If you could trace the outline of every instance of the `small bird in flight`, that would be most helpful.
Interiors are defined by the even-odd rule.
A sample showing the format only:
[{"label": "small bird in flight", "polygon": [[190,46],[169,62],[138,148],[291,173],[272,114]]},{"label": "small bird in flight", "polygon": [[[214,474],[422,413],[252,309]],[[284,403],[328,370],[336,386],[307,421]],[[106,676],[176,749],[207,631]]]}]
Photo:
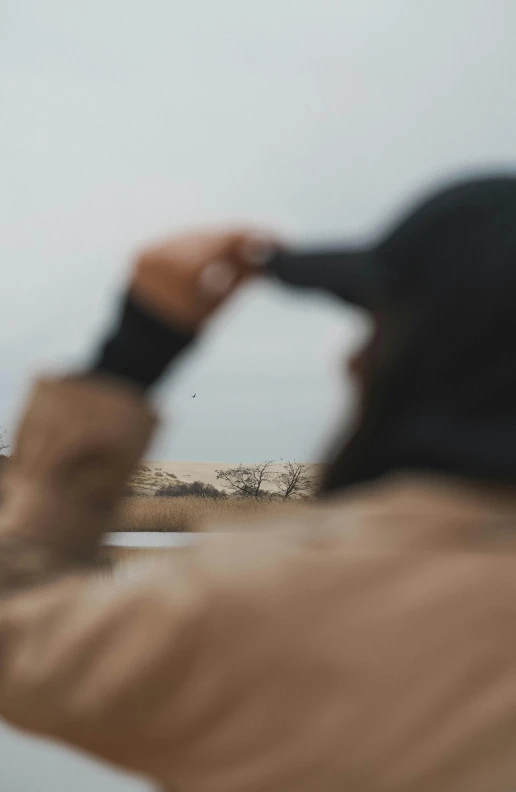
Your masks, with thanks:
[{"label": "small bird in flight", "polygon": [[196,398],[197,393],[196,395],[196,393],[192,395],[192,398]]}]

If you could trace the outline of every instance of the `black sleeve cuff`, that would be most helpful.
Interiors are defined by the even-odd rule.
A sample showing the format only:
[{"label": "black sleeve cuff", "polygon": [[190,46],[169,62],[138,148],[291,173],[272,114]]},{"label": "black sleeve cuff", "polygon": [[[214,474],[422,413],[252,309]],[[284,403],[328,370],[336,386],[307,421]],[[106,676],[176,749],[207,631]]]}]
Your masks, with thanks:
[{"label": "black sleeve cuff", "polygon": [[195,336],[161,319],[137,301],[133,295],[128,295],[124,300],[118,324],[97,355],[89,369],[89,373],[112,376],[120,379],[124,379],[144,389],[151,387],[162,375],[165,370],[193,341]]}]

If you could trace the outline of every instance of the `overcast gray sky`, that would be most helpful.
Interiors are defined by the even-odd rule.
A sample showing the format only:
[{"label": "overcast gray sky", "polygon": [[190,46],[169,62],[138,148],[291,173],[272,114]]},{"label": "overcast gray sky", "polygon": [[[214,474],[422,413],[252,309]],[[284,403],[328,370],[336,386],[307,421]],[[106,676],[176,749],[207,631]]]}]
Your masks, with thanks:
[{"label": "overcast gray sky", "polygon": [[[0,259],[2,269],[0,419],[12,432],[33,372],[82,362],[108,320],[133,251],[146,239],[196,223],[251,221],[295,240],[368,235],[381,227],[409,198],[446,175],[516,163],[516,110],[514,100],[516,3],[511,0],[98,0],[2,0],[0,11],[0,172]],[[330,428],[349,407],[351,394],[342,377],[340,358],[363,328],[355,314],[316,299],[300,299],[260,285],[242,296],[221,319],[187,364],[164,385],[160,397],[166,424],[150,456],[155,458],[227,461],[320,457]]]}]

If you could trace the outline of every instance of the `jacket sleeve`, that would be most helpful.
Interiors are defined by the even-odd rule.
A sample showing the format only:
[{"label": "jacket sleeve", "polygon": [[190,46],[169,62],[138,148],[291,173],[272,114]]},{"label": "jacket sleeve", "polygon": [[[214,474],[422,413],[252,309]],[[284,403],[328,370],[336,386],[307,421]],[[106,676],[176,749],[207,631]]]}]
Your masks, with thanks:
[{"label": "jacket sleeve", "polygon": [[45,379],[37,383],[19,428],[14,453],[2,480],[2,507],[0,515],[0,591],[5,595],[13,588],[33,585],[57,573],[90,566],[95,562],[101,537],[112,525],[126,481],[149,440],[155,419],[137,390],[103,378],[72,377],[61,379]]},{"label": "jacket sleeve", "polygon": [[[98,376],[39,380],[32,394],[17,435],[14,454],[2,481],[2,507],[0,513],[0,715],[20,726],[88,745],[90,731],[98,730],[99,718],[104,716],[113,696],[104,697],[101,690],[117,678],[116,658],[131,658],[131,636],[143,637],[136,624],[149,606],[149,594],[143,593],[137,597],[119,591],[111,580],[102,579],[96,564],[103,534],[112,529],[124,485],[149,440],[155,420],[139,391]],[[124,671],[135,682],[137,671]]]}]

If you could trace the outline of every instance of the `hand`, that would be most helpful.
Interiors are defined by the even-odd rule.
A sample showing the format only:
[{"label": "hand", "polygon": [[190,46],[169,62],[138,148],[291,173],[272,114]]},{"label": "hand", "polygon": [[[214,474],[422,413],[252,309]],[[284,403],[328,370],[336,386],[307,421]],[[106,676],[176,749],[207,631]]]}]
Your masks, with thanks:
[{"label": "hand", "polygon": [[159,316],[188,331],[196,331],[204,322],[237,288],[244,280],[259,272],[261,265],[273,249],[279,247],[271,238],[245,231],[209,232],[202,231],[179,235],[146,250],[138,257],[131,285],[131,292]]}]

